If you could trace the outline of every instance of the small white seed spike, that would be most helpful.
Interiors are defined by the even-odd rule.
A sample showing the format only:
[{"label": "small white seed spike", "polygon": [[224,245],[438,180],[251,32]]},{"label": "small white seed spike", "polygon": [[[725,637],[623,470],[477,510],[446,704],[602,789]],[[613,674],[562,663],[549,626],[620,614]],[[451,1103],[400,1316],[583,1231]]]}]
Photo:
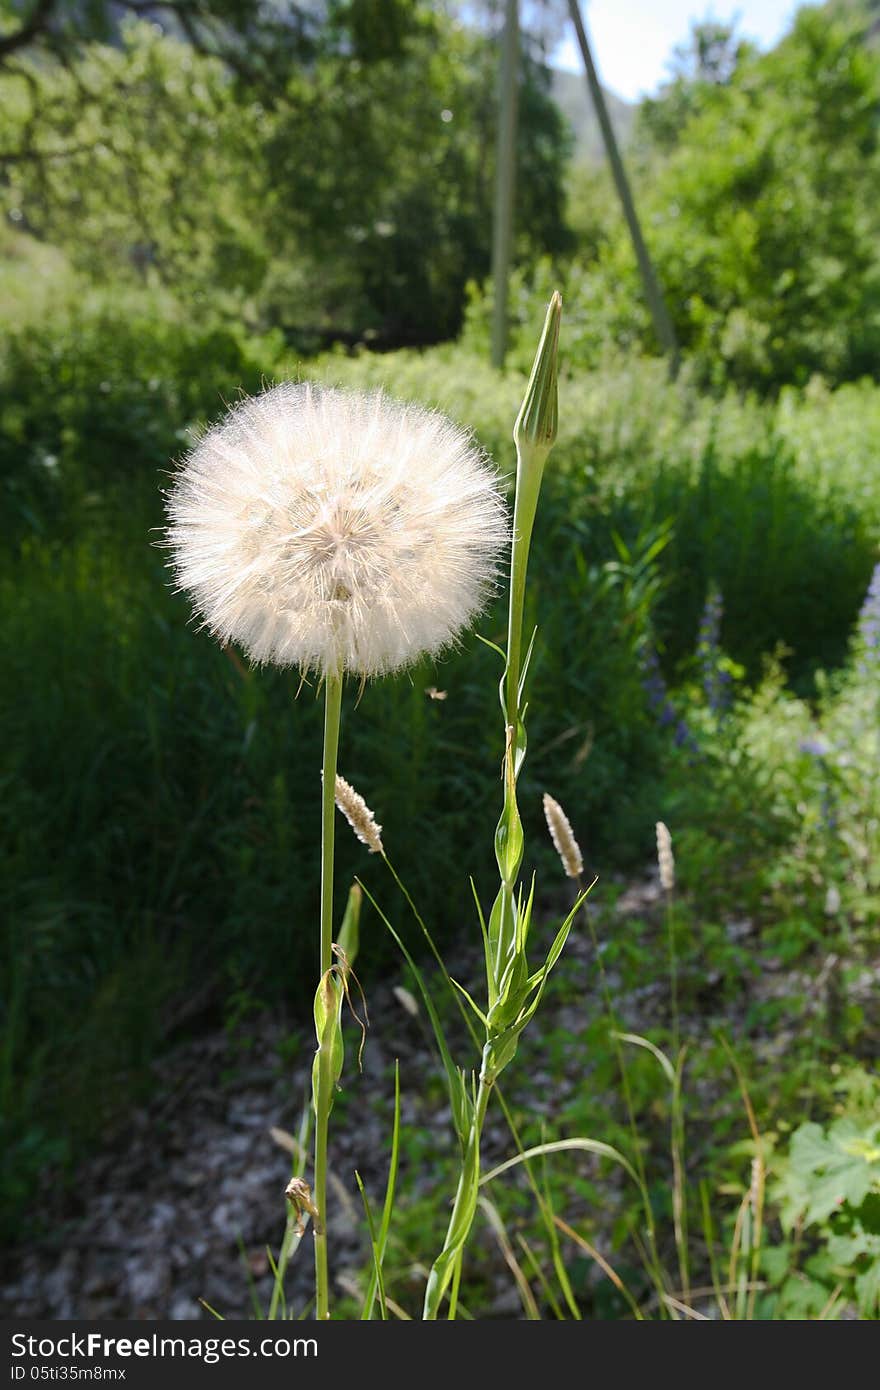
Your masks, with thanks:
[{"label": "small white seed spike", "polygon": [[544,812],[550,834],[567,876],[576,879],[580,878],[583,871],[583,860],[580,848],[574,836],[570,822],[559,803],[546,792],[543,797]]},{"label": "small white seed spike", "polygon": [[381,828],[364,800],[345,779],[337,775],[335,781],[335,802],[359,840],[366,845],[371,853],[384,853],[381,837]]},{"label": "small white seed spike", "polygon": [[675,886],[675,868],[672,847],[672,838],[666,825],[662,822],[656,822],[657,854],[661,886],[665,892],[671,892]]}]

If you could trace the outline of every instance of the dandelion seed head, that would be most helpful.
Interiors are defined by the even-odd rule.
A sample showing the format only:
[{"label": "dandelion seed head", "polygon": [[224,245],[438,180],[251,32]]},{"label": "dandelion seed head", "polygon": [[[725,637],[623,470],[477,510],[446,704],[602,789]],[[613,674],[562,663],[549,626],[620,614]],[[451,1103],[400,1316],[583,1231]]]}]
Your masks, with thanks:
[{"label": "dandelion seed head", "polygon": [[447,646],[478,612],[492,586],[507,532],[505,511],[494,470],[467,433],[436,412],[394,402],[378,392],[362,393],[287,383],[237,404],[220,424],[206,432],[181,465],[167,497],[168,525],[166,540],[179,589],[188,594],[204,623],[220,640],[238,642],[252,660],[333,673],[347,671],[367,677],[393,671]]},{"label": "dandelion seed head", "polygon": [[552,840],[567,876],[578,879],[583,871],[583,860],[580,848],[576,840],[570,823],[560,804],[546,792],[543,797],[543,805],[545,817]]}]

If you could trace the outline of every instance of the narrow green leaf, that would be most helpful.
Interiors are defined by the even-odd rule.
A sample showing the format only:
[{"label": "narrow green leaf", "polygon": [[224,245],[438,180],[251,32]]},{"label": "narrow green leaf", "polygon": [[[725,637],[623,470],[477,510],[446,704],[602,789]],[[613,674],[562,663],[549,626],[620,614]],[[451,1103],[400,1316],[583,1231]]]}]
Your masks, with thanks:
[{"label": "narrow green leaf", "polygon": [[404,956],[414,976],[430,1019],[447,1078],[447,1087],[454,1124],[462,1147],[466,1146],[470,1125],[470,1103],[463,1087],[460,1074],[453,1062],[434,1003],[425,981],[411,954],[399,935],[367,888],[361,883],[364,892]]},{"label": "narrow green leaf", "polygon": [[[538,629],[536,625],[533,629],[528,648],[522,664],[518,689],[518,703],[522,706],[523,693],[527,675],[532,657]],[[526,712],[525,708],[521,708],[520,717],[524,722]]]},{"label": "narrow green leaf", "polygon": [[654,1056],[661,1066],[672,1087],[676,1088],[676,1076],[675,1071],[669,1059],[663,1051],[649,1040],[640,1035],[629,1033],[613,1033],[612,1036],[620,1040],[640,1047],[648,1051]]},{"label": "narrow green leaf", "polygon": [[378,1288],[380,1312],[382,1320],[387,1320],[388,1316],[381,1262],[379,1254],[376,1232],[371,1209],[365,1188],[359,1173],[355,1170],[355,1176],[363,1202],[369,1230],[373,1259],[373,1268]]},{"label": "narrow green leaf", "polygon": [[496,644],[490,640],[484,637],[479,633],[475,631],[474,635],[481,643],[496,653],[506,665],[506,656],[503,650]]},{"label": "narrow green leaf", "polygon": [[480,1009],[473,999],[469,992],[458,982],[454,978],[450,977],[450,982],[463,996],[483,1025],[488,1029],[488,1022],[486,1016]]},{"label": "narrow green leaf", "polygon": [[395,1095],[393,1124],[389,1170],[382,1216],[376,1246],[377,1252],[362,1310],[361,1320],[370,1320],[384,1260],[392,1215],[399,1159],[400,1121],[400,1091],[399,1062],[395,1061]]},{"label": "narrow green leaf", "polygon": [[[486,976],[489,983],[489,999],[488,1003],[490,1008],[494,1002],[494,971],[489,934],[473,878],[471,876],[470,881],[472,893],[476,907],[484,946],[486,969]],[[444,967],[444,974],[448,977]]]},{"label": "narrow green leaf", "polygon": [[611,1146],[602,1142],[583,1138],[575,1138],[545,1143],[532,1147],[517,1154],[483,1175],[480,1180],[480,1186],[485,1185],[519,1164],[541,1155],[567,1151],[584,1151],[608,1158],[620,1165],[639,1187],[640,1184],[638,1175],[623,1154]]}]

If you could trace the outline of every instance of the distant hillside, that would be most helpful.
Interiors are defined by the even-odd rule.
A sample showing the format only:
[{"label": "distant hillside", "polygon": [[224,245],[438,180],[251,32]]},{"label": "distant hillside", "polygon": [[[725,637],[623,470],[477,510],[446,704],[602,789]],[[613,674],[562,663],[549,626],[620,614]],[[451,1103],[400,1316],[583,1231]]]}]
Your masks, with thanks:
[{"label": "distant hillside", "polygon": [[[597,118],[590,99],[585,76],[580,74],[556,69],[552,75],[552,94],[557,104],[571,125],[575,138],[575,158],[598,162],[604,158]],[[631,136],[637,107],[606,90],[605,95],[613,126],[621,145],[625,147]]]}]

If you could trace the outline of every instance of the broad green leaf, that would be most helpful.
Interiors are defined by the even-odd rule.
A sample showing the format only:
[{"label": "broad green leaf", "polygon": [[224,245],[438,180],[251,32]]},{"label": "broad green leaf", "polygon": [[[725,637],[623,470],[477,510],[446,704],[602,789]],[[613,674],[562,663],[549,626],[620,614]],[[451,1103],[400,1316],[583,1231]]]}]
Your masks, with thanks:
[{"label": "broad green leaf", "polygon": [[835,1211],[846,1205],[857,1210],[871,1191],[880,1191],[880,1123],[866,1128],[847,1116],[835,1121],[826,1134],[814,1121],[803,1125],[793,1134],[790,1147],[788,1195],[796,1203],[800,1196],[804,1223],[810,1225],[823,1222]]}]

